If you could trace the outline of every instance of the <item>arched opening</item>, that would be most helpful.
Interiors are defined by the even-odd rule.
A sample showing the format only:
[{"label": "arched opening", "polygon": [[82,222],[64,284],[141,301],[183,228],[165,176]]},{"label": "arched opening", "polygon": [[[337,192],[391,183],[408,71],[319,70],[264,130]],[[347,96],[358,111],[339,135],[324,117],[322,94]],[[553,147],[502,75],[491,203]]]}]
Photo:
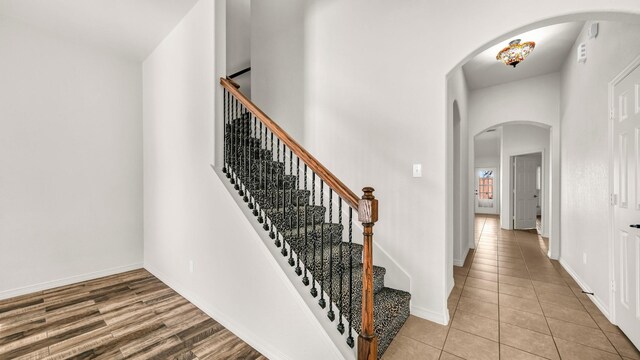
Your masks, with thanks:
[{"label": "arched opening", "polygon": [[[627,161],[628,152],[619,150],[623,140],[616,142],[615,124],[631,116],[623,109],[640,108],[640,98],[627,96],[634,91],[614,90],[609,83],[618,78],[620,86],[640,86],[640,70],[634,76],[640,56],[640,16],[609,14],[578,14],[549,19],[516,29],[480,47],[466,57],[447,76],[448,105],[454,99],[458,100],[461,121],[468,137],[456,138],[454,111],[448,117],[448,159],[451,163],[451,192],[447,194],[451,210],[446,215],[459,217],[447,222],[449,237],[454,240],[466,231],[470,241],[480,241],[472,256],[486,255],[478,265],[473,261],[453,271],[456,283],[460,277],[500,282],[509,277],[518,277],[531,286],[543,308],[546,298],[539,288],[548,283],[578,290],[566,296],[592,300],[584,306],[597,308],[601,316],[616,324],[616,306],[621,300],[616,294],[618,271],[626,263],[640,264],[640,256],[630,257],[620,249],[631,234],[628,229],[614,229],[615,208],[623,206],[617,197],[620,185],[636,179],[617,165]],[[532,55],[514,69],[495,60],[497,51],[515,38],[538,42]],[[476,154],[476,140],[488,138],[487,132],[499,132],[499,162],[480,166]],[[524,199],[517,196],[525,192],[514,178],[534,174],[529,193],[537,202],[533,226],[522,218]],[[473,226],[479,207],[494,208],[494,218],[487,234]],[[640,327],[637,321],[622,331],[638,346],[640,342]],[[479,186],[477,174],[481,170],[496,177]],[[527,146],[527,142],[540,133],[547,145]],[[638,274],[629,272],[637,285],[625,283],[626,291],[637,292]],[[467,222],[455,209],[467,199]],[[447,255],[449,263],[455,263],[455,248]],[[469,183],[464,189],[456,178],[457,174]],[[458,174],[456,160],[464,162]],[[622,72],[631,80],[621,81]],[[458,156],[466,150],[466,161]],[[530,264],[525,253],[536,260]],[[484,236],[489,240],[485,245],[480,240]],[[456,309],[450,300],[448,310]],[[621,238],[615,231],[627,234]],[[510,146],[521,150],[506,150]]]}]

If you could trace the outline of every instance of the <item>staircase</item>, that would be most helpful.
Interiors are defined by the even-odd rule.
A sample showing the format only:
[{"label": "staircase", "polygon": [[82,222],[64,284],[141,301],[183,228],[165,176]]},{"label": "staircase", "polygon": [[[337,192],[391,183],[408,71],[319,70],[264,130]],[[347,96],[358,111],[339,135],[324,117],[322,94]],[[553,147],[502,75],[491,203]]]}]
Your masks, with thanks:
[{"label": "staircase", "polygon": [[[378,204],[371,188],[365,188],[363,197],[359,198],[241,93],[232,81],[222,78],[220,83],[224,88],[224,166],[222,170],[263,228],[278,248],[300,280],[309,290],[310,295],[318,299],[318,306],[325,310],[329,319],[336,324],[336,331],[346,335],[346,342],[351,348],[356,345],[353,335],[358,335],[357,356],[359,360],[380,358],[409,316],[410,294],[384,286],[385,268],[373,265],[372,254],[373,226],[377,220]],[[364,239],[362,245],[353,242],[353,228],[354,214],[362,224]]]}]

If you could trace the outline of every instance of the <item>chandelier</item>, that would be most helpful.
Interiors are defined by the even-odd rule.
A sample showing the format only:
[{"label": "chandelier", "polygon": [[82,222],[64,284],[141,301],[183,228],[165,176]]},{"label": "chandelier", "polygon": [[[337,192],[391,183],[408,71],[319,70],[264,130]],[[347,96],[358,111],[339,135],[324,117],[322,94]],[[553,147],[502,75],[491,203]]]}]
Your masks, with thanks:
[{"label": "chandelier", "polygon": [[513,66],[515,68],[517,64],[525,60],[526,57],[532,52],[535,47],[535,42],[526,42],[521,44],[521,39],[515,39],[509,43],[509,46],[504,48],[497,54],[496,59],[501,60],[504,64]]}]

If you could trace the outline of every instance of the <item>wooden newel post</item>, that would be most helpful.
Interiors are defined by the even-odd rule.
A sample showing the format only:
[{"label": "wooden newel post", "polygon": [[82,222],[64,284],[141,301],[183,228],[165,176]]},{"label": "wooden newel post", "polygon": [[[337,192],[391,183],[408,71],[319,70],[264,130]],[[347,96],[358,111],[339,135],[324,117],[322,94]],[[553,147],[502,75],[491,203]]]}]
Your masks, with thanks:
[{"label": "wooden newel post", "polygon": [[362,301],[362,328],[358,340],[358,360],[376,360],[378,340],[374,332],[374,324],[373,307],[374,303],[373,288],[373,250],[372,245],[373,231],[373,227],[378,218],[378,202],[373,195],[374,189],[366,186],[363,190],[364,194],[359,201],[358,208],[358,219],[363,225],[364,230],[363,251],[363,278]]}]

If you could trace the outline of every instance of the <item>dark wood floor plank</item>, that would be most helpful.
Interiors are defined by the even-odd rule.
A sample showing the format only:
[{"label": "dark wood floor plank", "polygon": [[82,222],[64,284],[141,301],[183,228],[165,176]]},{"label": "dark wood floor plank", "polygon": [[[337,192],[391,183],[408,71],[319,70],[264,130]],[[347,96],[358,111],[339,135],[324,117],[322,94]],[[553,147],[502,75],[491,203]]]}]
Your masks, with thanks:
[{"label": "dark wood floor plank", "polygon": [[9,299],[0,300],[0,360],[10,359],[27,360],[45,359],[50,360],[77,359],[168,359],[187,360],[214,359],[265,359],[260,354],[203,312],[145,270],[141,269]]}]

